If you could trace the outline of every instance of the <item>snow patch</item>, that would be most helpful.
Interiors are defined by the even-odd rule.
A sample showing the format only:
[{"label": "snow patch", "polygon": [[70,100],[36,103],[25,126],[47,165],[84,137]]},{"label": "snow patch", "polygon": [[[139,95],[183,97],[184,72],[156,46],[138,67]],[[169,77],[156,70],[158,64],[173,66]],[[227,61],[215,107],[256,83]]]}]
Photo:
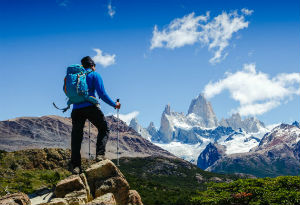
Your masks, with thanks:
[{"label": "snow patch", "polygon": [[210,141],[207,141],[203,143],[191,144],[186,144],[179,142],[172,142],[167,144],[159,143],[153,143],[156,145],[168,151],[176,156],[188,161],[194,164],[197,164],[197,161],[198,157],[200,154],[205,148],[209,142]]}]

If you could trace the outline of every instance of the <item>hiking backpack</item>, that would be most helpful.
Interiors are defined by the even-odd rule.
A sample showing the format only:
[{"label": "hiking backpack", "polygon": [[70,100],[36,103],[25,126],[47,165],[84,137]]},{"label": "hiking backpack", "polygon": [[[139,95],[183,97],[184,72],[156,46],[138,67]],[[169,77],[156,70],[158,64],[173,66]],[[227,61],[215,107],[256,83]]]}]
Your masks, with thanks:
[{"label": "hiking backpack", "polygon": [[[64,82],[63,89],[65,93],[68,98],[68,102],[67,103],[68,107],[59,110],[63,110],[63,112],[65,112],[69,109],[71,104],[78,103],[80,103],[88,101],[96,105],[98,104],[98,102],[96,98],[92,96],[89,96],[88,87],[86,79],[87,75],[94,71],[91,71],[87,72],[82,66],[78,64],[70,65],[67,69],[67,73],[64,79]],[[57,109],[59,109],[54,103],[53,104]]]}]

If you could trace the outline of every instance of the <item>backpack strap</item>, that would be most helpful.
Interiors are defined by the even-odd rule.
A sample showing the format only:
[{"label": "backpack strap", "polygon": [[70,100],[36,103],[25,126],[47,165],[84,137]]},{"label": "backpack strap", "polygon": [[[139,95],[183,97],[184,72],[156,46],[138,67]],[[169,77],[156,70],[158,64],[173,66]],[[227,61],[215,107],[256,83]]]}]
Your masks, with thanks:
[{"label": "backpack strap", "polygon": [[53,101],[53,105],[56,109],[64,111],[63,112],[63,113],[67,111],[69,108],[70,110],[70,107],[71,103],[70,105],[68,101],[68,106],[65,108],[59,108]]}]

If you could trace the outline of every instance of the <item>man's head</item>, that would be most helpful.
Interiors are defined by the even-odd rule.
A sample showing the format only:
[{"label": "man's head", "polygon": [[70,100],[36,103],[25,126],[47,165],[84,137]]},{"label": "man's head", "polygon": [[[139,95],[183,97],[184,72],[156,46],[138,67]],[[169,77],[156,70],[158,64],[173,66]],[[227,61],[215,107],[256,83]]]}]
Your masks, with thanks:
[{"label": "man's head", "polygon": [[90,56],[87,56],[81,59],[81,63],[84,68],[92,68],[96,66],[95,63]]}]

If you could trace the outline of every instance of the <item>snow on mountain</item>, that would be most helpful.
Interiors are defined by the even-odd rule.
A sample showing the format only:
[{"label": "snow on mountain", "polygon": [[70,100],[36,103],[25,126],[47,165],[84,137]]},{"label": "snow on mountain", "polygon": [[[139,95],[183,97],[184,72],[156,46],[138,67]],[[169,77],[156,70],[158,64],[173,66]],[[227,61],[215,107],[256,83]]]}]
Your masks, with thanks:
[{"label": "snow on mountain", "polygon": [[163,143],[154,143],[155,145],[160,147],[165,150],[166,150],[171,153],[194,164],[197,164],[197,159],[199,155],[210,141],[208,140],[202,143],[191,144],[187,144],[180,142],[173,142],[165,144]]},{"label": "snow on mountain", "polygon": [[269,129],[265,128],[260,128],[259,132],[253,133],[249,133],[241,129],[240,129],[236,132],[235,133],[228,136],[225,135],[220,138],[217,142],[218,144],[223,145],[227,148],[225,152],[227,155],[237,153],[243,153],[248,152],[253,148],[259,145],[260,141],[266,133],[270,131]]},{"label": "snow on mountain", "polygon": [[298,126],[292,125],[282,124],[278,126],[274,128],[273,128],[271,132],[266,134],[261,140],[258,146],[255,150],[256,151],[260,150],[264,150],[278,146],[282,146],[280,145],[285,144],[291,147],[298,143],[300,139],[300,130]]},{"label": "snow on mountain", "polygon": [[236,130],[240,128],[250,133],[255,133],[259,132],[261,128],[265,128],[265,127],[264,123],[258,120],[257,118],[253,117],[249,117],[243,120],[242,119],[239,113],[235,113],[237,114],[233,114],[230,118],[226,119],[222,119],[219,123],[221,126],[230,127],[231,127]]},{"label": "snow on mountain", "polygon": [[146,139],[150,140],[154,143],[162,148],[167,150],[177,156],[192,162],[197,163],[197,159],[199,155],[206,147],[209,143],[218,144],[224,147],[224,153],[228,155],[231,154],[248,152],[253,148],[259,145],[260,141],[265,134],[270,131],[261,121],[253,117],[247,118],[243,120],[239,114],[233,114],[229,119],[222,119],[219,124],[211,105],[201,93],[197,98],[193,99],[189,107],[187,116],[181,112],[172,111],[170,105],[166,105],[161,117],[161,124],[159,130],[154,127],[153,123],[149,125],[147,129],[144,128],[139,125],[136,119],[133,119],[130,124],[134,129]]},{"label": "snow on mountain", "polygon": [[[272,129],[270,132],[269,132],[264,135],[259,144],[248,152],[231,154],[223,156],[213,164],[206,169],[209,171],[226,173],[230,173],[234,172],[250,174],[254,175],[258,177],[274,177],[282,175],[298,175],[300,170],[300,162],[299,164],[300,156],[300,131],[299,127],[295,125],[282,124]],[[209,161],[213,160],[213,158],[207,160]]]},{"label": "snow on mountain", "polygon": [[134,118],[130,121],[130,125],[129,126],[131,127],[137,132],[144,138],[150,141],[151,143],[151,137],[152,137],[147,130],[148,129],[143,128],[138,122],[136,118]]}]

